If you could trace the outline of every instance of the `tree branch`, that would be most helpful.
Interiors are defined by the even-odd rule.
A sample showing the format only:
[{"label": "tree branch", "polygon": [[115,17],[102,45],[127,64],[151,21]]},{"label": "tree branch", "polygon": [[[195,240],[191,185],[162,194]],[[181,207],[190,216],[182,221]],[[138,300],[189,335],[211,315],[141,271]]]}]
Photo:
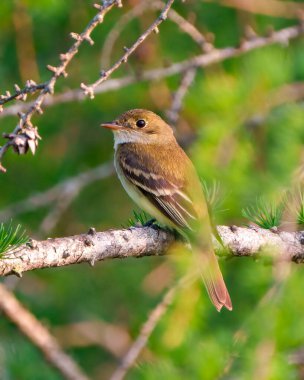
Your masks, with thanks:
[{"label": "tree branch", "polygon": [[[97,232],[91,228],[87,234],[78,235],[41,241],[33,241],[0,260],[0,276],[14,274],[21,276],[23,272],[35,269],[64,266],[78,263],[87,262],[93,266],[95,262],[108,259],[151,256],[164,254],[175,240],[174,233],[154,227],[138,227],[126,229]],[[269,252],[274,258],[299,263],[304,263],[304,232],[291,232],[266,230],[256,227],[219,226],[218,231],[226,247],[230,252],[232,256],[249,256],[258,257],[262,251]],[[216,249],[221,250],[217,243]]]},{"label": "tree branch", "polygon": [[160,15],[150,26],[134,43],[130,48],[125,48],[125,53],[106,71],[102,70],[100,73],[100,78],[93,83],[88,85],[81,83],[81,87],[86,95],[88,95],[92,100],[94,97],[95,88],[108,79],[111,74],[116,70],[124,63],[126,63],[131,54],[137,49],[139,45],[141,45],[152,32],[158,33],[159,32],[158,28],[161,23],[167,19],[169,10],[173,4],[174,0],[168,0],[162,11]]},{"label": "tree branch", "polygon": [[15,85],[16,92],[12,95],[7,90],[6,95],[0,95],[0,113],[2,112],[4,104],[15,99],[25,100],[28,93],[33,93],[41,91],[36,99],[30,106],[24,114],[19,114],[19,122],[12,133],[2,135],[9,140],[0,148],[0,171],[6,172],[6,170],[1,163],[3,157],[7,150],[11,147],[19,154],[25,154],[30,149],[34,155],[40,137],[35,126],[33,126],[31,119],[35,113],[43,113],[42,107],[48,94],[54,94],[54,87],[57,81],[60,76],[67,76],[66,68],[78,52],[80,45],[85,41],[93,46],[94,42],[91,37],[91,33],[98,25],[102,23],[105,15],[116,5],[121,6],[121,0],[112,0],[105,2],[103,6],[97,4],[93,5],[99,10],[95,16],[88,24],[81,34],[73,33],[69,34],[75,41],[66,53],[60,55],[60,64],[56,67],[49,65],[47,67],[53,74],[50,79],[46,82],[38,85],[32,80],[27,81],[25,88],[21,90],[18,85]]},{"label": "tree branch", "polygon": [[[268,1],[258,0],[251,1],[245,0],[220,0],[219,3],[221,6],[225,6],[234,8],[242,10],[248,12],[256,14],[260,14],[269,16],[274,17],[280,17],[294,19],[298,18],[303,16],[304,8],[303,4],[291,1],[287,1],[267,0]],[[208,3],[213,1],[207,0]]]},{"label": "tree branch", "polygon": [[0,220],[3,221],[9,220],[17,215],[22,214],[26,212],[33,211],[39,208],[48,206],[66,199],[73,200],[83,189],[85,187],[96,181],[110,177],[114,172],[114,168],[112,160],[110,162],[104,163],[95,167],[82,172],[82,173],[71,176],[67,178],[46,190],[38,193],[33,194],[20,201],[18,201],[8,206],[2,210],[0,210]]},{"label": "tree branch", "polygon": [[189,88],[193,82],[197,71],[195,68],[193,68],[186,71],[176,92],[173,94],[171,106],[169,110],[167,110],[166,114],[169,124],[175,126],[179,118],[181,110],[183,105],[183,101],[187,93]]},{"label": "tree branch", "polygon": [[[97,86],[94,90],[94,95],[99,94],[120,89],[132,84],[144,81],[149,81],[158,80],[188,71],[190,69],[207,67],[212,65],[247,53],[256,49],[279,43],[286,46],[290,40],[300,37],[304,34],[304,29],[302,25],[298,25],[276,31],[267,36],[258,36],[249,40],[244,40],[239,47],[229,47],[221,49],[212,49],[207,53],[201,54],[179,62],[174,63],[167,67],[147,70],[135,76],[130,75],[115,79],[110,79]],[[69,90],[60,94],[45,99],[44,105],[49,107],[55,105],[75,101],[81,101],[86,97],[82,90],[76,89],[74,90]],[[16,104],[7,108],[0,114],[0,118],[13,115],[25,109],[25,107],[31,107],[34,102]]]},{"label": "tree branch", "polygon": [[180,286],[180,282],[170,288],[164,295],[162,299],[152,311],[146,321],[142,326],[139,334],[135,341],[130,346],[128,350],[122,359],[120,364],[113,374],[111,375],[110,380],[120,380],[124,379],[129,369],[133,367],[136,361],[143,350],[147,344],[148,340],[156,326],[171,304]]},{"label": "tree branch", "polygon": [[[91,45],[94,43],[91,37],[92,32],[96,26],[102,23],[105,15],[114,5],[121,6],[121,1],[116,0],[105,1],[103,6],[96,4],[94,6],[99,9],[98,13],[89,23],[85,29],[81,34],[73,33],[70,34],[75,41],[67,53],[60,55],[61,62],[59,66],[55,67],[48,65],[47,67],[53,74],[49,81],[38,85],[32,81],[28,81],[25,88],[22,90],[15,84],[16,93],[12,95],[7,91],[6,95],[0,95],[0,114],[3,110],[3,104],[16,99],[25,100],[28,93],[33,93],[39,90],[40,92],[36,100],[32,103],[24,114],[19,114],[19,122],[12,133],[2,135],[9,140],[0,148],[0,171],[5,172],[6,170],[1,163],[3,157],[9,148],[13,147],[15,152],[19,154],[25,154],[30,149],[34,155],[40,137],[36,127],[34,127],[31,121],[32,116],[36,113],[42,113],[42,105],[44,104],[48,94],[53,94],[55,85],[58,79],[61,75],[65,77],[67,76],[65,69],[76,54],[83,41],[87,41]],[[81,87],[85,95],[89,95],[91,99],[94,97],[95,88],[108,79],[111,74],[121,66],[121,64],[127,62],[128,58],[147,37],[153,32],[158,32],[158,27],[166,18],[174,0],[168,0],[160,15],[151,25],[136,41],[130,48],[125,48],[125,52],[119,60],[107,70],[100,73],[100,78],[93,83],[89,85],[81,83]]]},{"label": "tree branch", "polygon": [[190,272],[190,273],[181,278],[178,282],[167,290],[163,296],[161,300],[156,306],[150,313],[147,319],[141,328],[138,336],[135,340],[131,345],[123,357],[118,367],[112,375],[109,380],[123,380],[128,372],[135,364],[138,358],[143,350],[147,344],[150,337],[157,325],[163,316],[166,312],[168,308],[172,303],[179,289],[190,285],[197,276],[195,272]]},{"label": "tree branch", "polygon": [[[108,34],[102,49],[100,62],[106,67],[110,66],[110,59],[112,52],[114,46],[118,38],[122,33],[127,24],[131,22],[134,18],[138,17],[148,10],[162,10],[165,5],[162,1],[154,0],[146,0],[141,2],[129,11],[122,16],[115,24],[115,25]],[[168,18],[178,26],[180,30],[187,34],[206,52],[210,49],[210,45],[207,41],[205,37],[195,26],[173,9],[171,8],[168,13]]]},{"label": "tree branch", "polygon": [[42,324],[36,319],[34,315],[27,310],[3,284],[0,284],[0,308],[9,319],[16,324],[16,325],[24,335],[28,337],[31,342],[40,349],[43,354],[50,364],[60,372],[64,379],[71,380],[89,380],[88,378],[74,360],[63,351],[56,340]]},{"label": "tree branch", "polygon": [[[60,76],[66,77],[65,69],[77,53],[80,46],[85,40],[91,45],[95,44],[91,37],[91,33],[96,27],[98,25],[103,22],[104,16],[115,6],[113,5],[121,6],[121,2],[116,0],[109,1],[103,6],[97,4],[93,4],[99,11],[89,23],[81,34],[72,32],[70,35],[75,41],[66,53],[60,55],[60,59],[61,63],[57,68],[50,65],[46,68],[53,73],[53,74],[49,81],[43,83],[37,84],[32,80],[28,80],[24,88],[22,89],[15,83],[15,93],[11,95],[8,90],[4,96],[4,94],[0,95],[0,107],[7,103],[14,100],[25,100],[27,94],[31,94],[41,90],[42,102],[45,96],[49,93],[53,93],[55,83]],[[36,109],[30,109],[29,116],[30,116],[38,110]],[[36,101],[40,100],[40,96]]]}]

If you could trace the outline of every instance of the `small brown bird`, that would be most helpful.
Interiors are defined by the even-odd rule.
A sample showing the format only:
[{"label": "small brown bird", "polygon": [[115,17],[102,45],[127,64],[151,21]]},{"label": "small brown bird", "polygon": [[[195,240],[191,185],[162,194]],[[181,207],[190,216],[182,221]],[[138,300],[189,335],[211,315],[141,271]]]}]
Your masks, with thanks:
[{"label": "small brown bird", "polygon": [[153,112],[141,109],[135,109],[126,112],[110,123],[101,124],[102,127],[109,128],[114,132],[115,166],[119,178],[123,186],[129,195],[139,206],[161,222],[186,234],[189,239],[196,258],[198,258],[203,279],[211,301],[219,312],[224,305],[228,310],[232,310],[232,304],[213,249],[211,238],[211,229],[207,206],[199,179],[192,163],[175,139],[172,129],[166,122]]}]

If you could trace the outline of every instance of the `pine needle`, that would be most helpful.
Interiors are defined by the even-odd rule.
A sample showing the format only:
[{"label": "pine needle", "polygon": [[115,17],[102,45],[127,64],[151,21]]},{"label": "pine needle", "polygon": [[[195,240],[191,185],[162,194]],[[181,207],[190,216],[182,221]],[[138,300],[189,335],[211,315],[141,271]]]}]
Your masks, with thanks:
[{"label": "pine needle", "polygon": [[137,225],[144,226],[150,219],[151,221],[151,217],[143,211],[137,211],[133,210],[133,217],[129,218],[128,221],[128,227],[134,227],[139,226]]},{"label": "pine needle", "polygon": [[284,199],[284,204],[290,213],[290,214],[294,216],[294,220],[288,222],[291,223],[295,223],[298,225],[303,226],[304,224],[304,194],[303,189],[300,185],[297,189],[295,189],[291,192],[287,193]]},{"label": "pine needle", "polygon": [[29,239],[26,235],[20,224],[19,224],[14,228],[11,221],[11,223],[7,226],[3,223],[0,224],[0,258],[2,258],[9,253],[20,246],[26,243]]},{"label": "pine needle", "polygon": [[209,213],[213,215],[223,211],[226,211],[221,208],[222,206],[224,197],[221,191],[220,184],[218,181],[213,181],[211,185],[206,182],[205,180],[201,180],[203,190],[208,207],[208,209]]},{"label": "pine needle", "polygon": [[242,214],[245,218],[254,223],[262,228],[266,229],[270,229],[279,226],[281,222],[283,210],[283,204],[276,204],[272,202],[267,202],[265,199],[261,198],[256,200],[256,204],[253,206],[249,206],[243,209],[242,210]]}]

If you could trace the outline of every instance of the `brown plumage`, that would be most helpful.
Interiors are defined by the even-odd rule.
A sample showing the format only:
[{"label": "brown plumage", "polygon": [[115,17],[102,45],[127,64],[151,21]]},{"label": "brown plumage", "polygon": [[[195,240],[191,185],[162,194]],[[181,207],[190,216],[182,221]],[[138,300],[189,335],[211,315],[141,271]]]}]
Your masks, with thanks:
[{"label": "brown plumage", "polygon": [[113,122],[102,125],[113,130],[115,139],[115,166],[119,177],[125,189],[134,201],[142,208],[162,222],[183,232],[189,237],[195,256],[198,260],[204,282],[211,300],[219,312],[224,305],[227,309],[232,310],[231,300],[214,253],[211,240],[211,230],[207,207],[201,185],[196,172],[192,163],[175,139],[171,127],[158,116],[150,111],[137,109],[126,112]]}]

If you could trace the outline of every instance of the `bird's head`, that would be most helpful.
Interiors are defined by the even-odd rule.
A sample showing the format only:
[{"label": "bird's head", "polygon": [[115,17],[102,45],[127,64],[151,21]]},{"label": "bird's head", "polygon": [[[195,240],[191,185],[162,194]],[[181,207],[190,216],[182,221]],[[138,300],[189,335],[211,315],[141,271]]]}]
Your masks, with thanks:
[{"label": "bird's head", "polygon": [[174,138],[172,128],[160,117],[151,111],[140,109],[133,109],[124,113],[112,122],[100,124],[102,127],[110,129],[114,132],[115,144],[134,142],[148,144],[161,144],[170,142]]}]

